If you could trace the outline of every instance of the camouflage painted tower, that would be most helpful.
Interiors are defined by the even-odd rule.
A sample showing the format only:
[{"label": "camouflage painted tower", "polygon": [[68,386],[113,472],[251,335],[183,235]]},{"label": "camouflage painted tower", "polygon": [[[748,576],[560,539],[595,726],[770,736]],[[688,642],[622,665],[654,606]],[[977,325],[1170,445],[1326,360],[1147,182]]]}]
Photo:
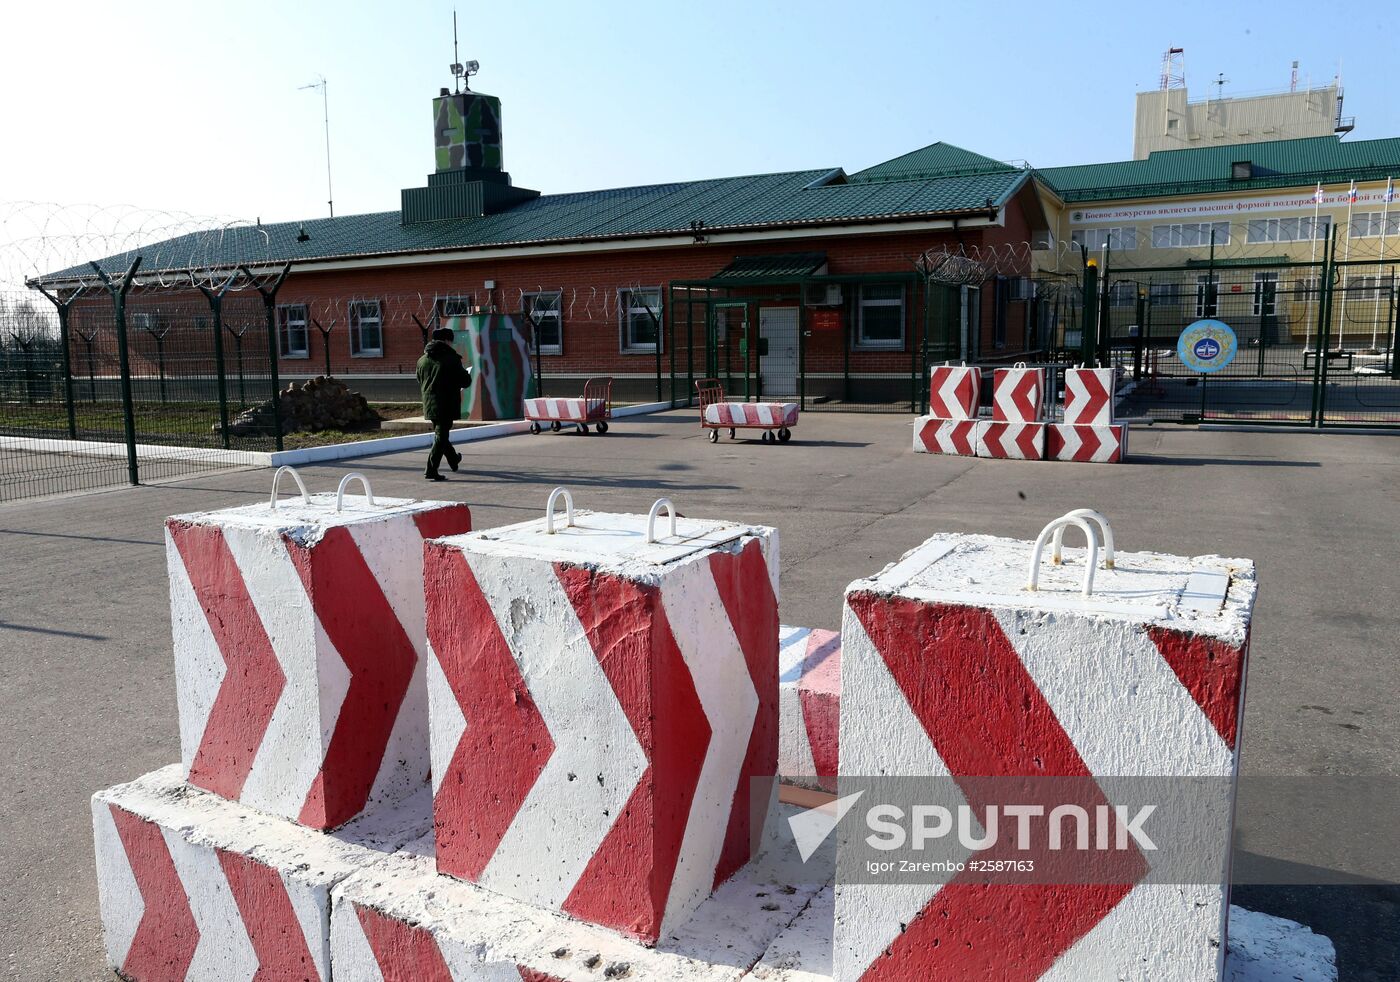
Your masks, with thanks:
[{"label": "camouflage painted tower", "polygon": [[509,174],[503,170],[501,103],[497,97],[471,90],[459,81],[459,90],[454,92],[444,87],[433,101],[434,125],[435,172],[427,177],[427,187],[403,189],[401,199],[401,219],[403,224],[480,217],[506,210],[538,196],[539,192],[512,186]]}]

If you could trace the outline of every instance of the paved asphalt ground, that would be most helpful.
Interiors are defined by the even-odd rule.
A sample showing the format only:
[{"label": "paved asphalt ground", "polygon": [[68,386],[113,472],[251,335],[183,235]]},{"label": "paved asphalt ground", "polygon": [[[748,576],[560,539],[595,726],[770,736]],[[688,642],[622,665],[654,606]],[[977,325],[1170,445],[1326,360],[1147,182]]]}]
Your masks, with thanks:
[{"label": "paved asphalt ground", "polygon": [[[1244,741],[1246,775],[1297,775],[1304,804],[1290,811],[1272,799],[1247,798],[1240,805],[1238,869],[1279,869],[1291,878],[1340,871],[1374,881],[1355,886],[1240,886],[1235,900],[1250,907],[1300,920],[1337,941],[1344,981],[1400,978],[1400,894],[1396,837],[1396,813],[1374,815],[1335,792],[1308,794],[1328,774],[1400,777],[1398,534],[1400,527],[1400,436],[1195,431],[1161,426],[1132,433],[1133,464],[1117,466],[984,461],[911,454],[909,417],[806,414],[788,446],[703,441],[692,411],[619,421],[608,436],[525,435],[468,445],[462,474],[438,487],[422,483],[420,452],[356,461],[382,495],[445,497],[470,502],[478,528],[540,515],[549,488],[568,484],[579,506],[641,512],[664,493],[687,515],[761,521],[780,528],[784,622],[837,629],[842,589],[940,529],[1033,537],[1046,521],[1076,506],[1098,507],[1113,520],[1120,548],[1239,555],[1258,562],[1261,585],[1254,630]],[[0,817],[0,951],[14,977],[63,981],[108,978],[102,959],[88,802],[91,793],[175,760],[179,757],[161,520],[168,514],[247,502],[267,494],[269,471],[237,471],[172,484],[0,506]],[[332,488],[345,466],[305,470],[313,489]]]}]

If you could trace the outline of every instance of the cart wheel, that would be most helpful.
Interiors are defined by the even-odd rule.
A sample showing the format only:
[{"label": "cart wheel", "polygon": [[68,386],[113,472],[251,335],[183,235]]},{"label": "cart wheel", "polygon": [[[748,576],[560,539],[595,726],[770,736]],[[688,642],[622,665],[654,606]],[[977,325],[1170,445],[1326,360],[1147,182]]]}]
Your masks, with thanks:
[{"label": "cart wheel", "polygon": [[530,429],[531,434],[538,434],[542,432],[542,427],[538,421],[531,421],[529,429]]},{"label": "cart wheel", "polygon": [[603,420],[599,420],[596,424],[597,433],[604,434],[608,432],[608,423]]},{"label": "cart wheel", "polygon": [[587,434],[590,432],[587,424],[581,423],[577,425],[579,434]]},{"label": "cart wheel", "polygon": [[708,438],[710,442],[717,443],[719,439],[719,431],[716,429],[710,429],[708,432]]},{"label": "cart wheel", "polygon": [[762,442],[771,442],[775,439],[771,430],[763,430],[761,436]]},{"label": "cart wheel", "polygon": [[736,432],[734,428],[729,428],[729,439],[735,439]]},{"label": "cart wheel", "polygon": [[787,443],[791,437],[791,432],[789,428],[785,427],[780,427],[777,432],[777,439],[781,442]]},{"label": "cart wheel", "polygon": [[562,428],[562,423],[557,420],[551,422],[551,428],[552,432],[559,432]]}]

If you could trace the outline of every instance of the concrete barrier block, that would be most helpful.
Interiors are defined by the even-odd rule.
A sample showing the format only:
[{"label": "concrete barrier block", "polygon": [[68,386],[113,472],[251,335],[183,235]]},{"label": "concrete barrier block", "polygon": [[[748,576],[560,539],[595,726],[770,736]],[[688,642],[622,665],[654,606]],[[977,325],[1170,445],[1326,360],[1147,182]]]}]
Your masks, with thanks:
[{"label": "concrete barrier block", "polygon": [[762,822],[775,789],[778,737],[778,543],[775,529],[685,518],[671,523],[653,511],[655,541],[648,541],[648,516],[572,511],[568,514],[429,543],[426,568],[437,868],[500,893],[652,941],[679,923],[751,857],[754,825]]},{"label": "concrete barrier block", "polygon": [[422,586],[422,539],[470,530],[470,514],[465,504],[346,496],[339,511],[334,493],[270,504],[265,503],[169,518],[166,532],[182,760],[190,784],[315,828],[332,828],[351,820],[368,806],[402,798],[426,784],[429,770]]},{"label": "concrete barrier block", "polygon": [[944,365],[930,368],[930,386],[929,415],[950,420],[975,419],[979,414],[980,402],[981,372],[977,367]]},{"label": "concrete barrier block", "polygon": [[834,793],[839,753],[839,717],[841,641],[839,632],[816,629],[782,626],[780,630],[779,677],[779,732],[778,773],[783,783]]},{"label": "concrete barrier block", "polygon": [[915,418],[913,432],[913,452],[918,453],[929,453],[966,456],[975,456],[978,421],[974,419],[950,419],[933,416],[922,416]]},{"label": "concrete barrier block", "polygon": [[975,439],[975,452],[978,457],[1001,459],[1044,460],[1046,425],[1042,423],[1008,422],[983,420],[978,422]]},{"label": "concrete barrier block", "polygon": [[1047,428],[1047,459],[1059,461],[1114,463],[1121,462],[1127,457],[1129,426],[1125,424],[1090,425],[1049,424]]},{"label": "concrete barrier block", "polygon": [[[1229,885],[1230,833],[1251,614],[1255,597],[1254,565],[1246,560],[1119,552],[1107,569],[1099,567],[1085,596],[1087,551],[1067,550],[1060,566],[1046,562],[1035,591],[1027,589],[1032,543],[979,535],[939,534],[873,577],[850,584],[844,617],[839,771],[844,793],[848,777],[883,775],[943,776],[976,815],[985,813],[975,776],[1075,778],[1100,801],[1102,777],[1210,777],[1226,789],[1192,842],[1213,878],[1184,885],[1141,882],[1150,864],[1134,848],[1133,876],[1116,883],[987,883],[959,874],[943,884],[837,883],[834,975],[838,981],[986,976],[990,964],[1016,965],[1016,978],[1093,978],[1212,979],[1220,976]],[[1004,822],[993,850],[1001,847],[1016,823]]]},{"label": "concrete barrier block", "polygon": [[1020,423],[1040,422],[1043,418],[1044,369],[1018,366],[1016,367],[995,369],[993,375],[992,419],[999,422]]},{"label": "concrete barrier block", "polygon": [[334,883],[381,860],[420,834],[430,820],[430,797],[426,789],[402,802],[362,816],[333,833],[318,832],[186,785],[180,765],[172,765],[92,797],[99,898],[107,959],[113,969],[134,982],[169,980],[244,982],[266,979],[330,980],[330,888]]},{"label": "concrete barrier block", "polygon": [[1066,368],[1064,378],[1063,413],[1063,423],[1067,425],[1107,426],[1114,421],[1116,370],[1111,368],[1081,368]]},{"label": "concrete barrier block", "polygon": [[432,838],[422,839],[373,869],[343,880],[335,889],[332,922],[332,958],[337,982],[377,982],[395,979],[429,979],[439,982],[498,980],[537,982],[598,982],[611,979],[635,979],[650,982],[730,982],[746,977],[750,967],[830,880],[833,861],[830,843],[804,864],[798,857],[785,819],[797,812],[788,806],[778,806],[765,831],[765,846],[756,859],[715,890],[685,921],[663,935],[653,947],[601,927],[500,895],[434,871]]}]

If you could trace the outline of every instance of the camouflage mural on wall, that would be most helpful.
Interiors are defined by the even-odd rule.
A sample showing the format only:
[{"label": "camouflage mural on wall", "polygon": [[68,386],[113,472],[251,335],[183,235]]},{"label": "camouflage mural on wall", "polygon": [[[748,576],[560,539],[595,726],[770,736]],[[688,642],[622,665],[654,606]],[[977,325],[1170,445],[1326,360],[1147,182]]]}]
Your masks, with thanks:
[{"label": "camouflage mural on wall", "polygon": [[472,369],[473,383],[463,394],[461,418],[475,420],[510,420],[523,418],[523,400],[536,395],[530,356],[530,339],[511,316],[498,313],[482,313],[461,317],[444,318],[441,325],[453,331],[453,346],[462,356],[466,365]]},{"label": "camouflage mural on wall", "polygon": [[472,92],[459,93],[434,99],[436,166],[438,172],[467,168],[498,170],[502,168],[501,109],[498,97]]}]

